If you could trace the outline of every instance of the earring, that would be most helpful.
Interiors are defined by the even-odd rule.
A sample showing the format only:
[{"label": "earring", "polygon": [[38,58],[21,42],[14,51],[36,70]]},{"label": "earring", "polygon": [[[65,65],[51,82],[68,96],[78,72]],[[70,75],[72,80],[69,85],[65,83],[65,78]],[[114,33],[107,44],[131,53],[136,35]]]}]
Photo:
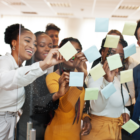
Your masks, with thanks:
[{"label": "earring", "polygon": [[14,47],[13,45],[12,50],[15,50],[15,46]]}]

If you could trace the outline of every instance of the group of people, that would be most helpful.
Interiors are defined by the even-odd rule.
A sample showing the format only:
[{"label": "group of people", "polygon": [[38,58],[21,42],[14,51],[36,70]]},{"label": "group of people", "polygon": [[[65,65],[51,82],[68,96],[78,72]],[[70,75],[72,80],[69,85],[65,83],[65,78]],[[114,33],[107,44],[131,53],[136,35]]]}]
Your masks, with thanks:
[{"label": "group of people", "polygon": [[[26,140],[27,126],[27,122],[32,122],[33,126],[36,130],[36,140],[121,140],[123,139],[140,140],[140,128],[131,135],[126,132],[121,130],[121,126],[127,122],[131,117],[136,123],[140,124],[140,93],[139,85],[140,81],[140,66],[131,57],[126,59],[124,57],[124,53],[123,48],[127,47],[128,45],[119,31],[115,30],[111,30],[106,34],[120,36],[120,39],[117,48],[109,49],[111,48],[105,48],[104,45],[106,38],[102,40],[100,52],[102,57],[93,62],[92,67],[96,66],[99,63],[101,63],[106,74],[95,82],[88,73],[86,63],[87,59],[82,51],[82,45],[78,39],[71,37],[63,39],[58,46],[60,28],[53,24],[47,24],[45,32],[41,31],[33,33],[22,25],[18,24],[13,24],[6,28],[5,33],[5,43],[9,44],[11,48],[11,54],[7,52],[5,56],[0,56],[0,140],[13,140],[15,136],[19,140]],[[83,87],[69,87],[69,71],[84,72],[84,78]],[[58,50],[68,42],[69,40],[78,53],[68,61],[65,60]],[[121,68],[110,71],[106,58],[107,57],[115,54],[119,54],[123,65]],[[134,68],[133,73],[134,81],[122,85],[120,82],[120,71],[123,70],[131,69]],[[85,93],[85,88],[95,88],[93,87],[100,88],[97,100],[84,101]],[[107,86],[112,81],[117,91],[107,99],[102,95],[101,90]],[[138,22],[135,34],[137,39],[137,43],[140,47],[140,20]],[[26,62],[25,66],[21,66],[25,60]],[[21,117],[17,123],[17,116]],[[21,113],[21,109],[24,111]],[[17,132],[15,129],[16,126]]]}]

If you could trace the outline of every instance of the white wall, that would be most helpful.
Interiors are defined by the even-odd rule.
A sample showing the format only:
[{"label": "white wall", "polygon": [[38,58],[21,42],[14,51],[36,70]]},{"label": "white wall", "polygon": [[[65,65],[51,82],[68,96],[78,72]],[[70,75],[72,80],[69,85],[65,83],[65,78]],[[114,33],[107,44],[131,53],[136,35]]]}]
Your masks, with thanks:
[{"label": "white wall", "polygon": [[[61,29],[60,35],[60,39],[59,43],[63,38],[70,37],[74,37],[79,39],[82,45],[84,50],[89,47],[93,45],[96,45],[99,50],[101,43],[102,39],[106,36],[107,33],[95,33],[95,20],[93,19],[81,19],[63,18],[59,18],[41,17],[34,17],[16,16],[3,16],[1,17],[0,18],[0,54],[4,55],[6,52],[10,52],[10,47],[4,43],[4,32],[6,27],[12,24],[16,23],[20,23],[24,25],[25,27],[29,29],[33,32],[41,31],[45,31],[45,26],[49,23],[53,23],[60,27]],[[110,20],[109,25],[109,30],[114,29],[116,29],[122,32],[125,21],[123,21],[117,20],[119,21],[114,20]],[[134,36],[124,36],[125,40],[129,43],[127,44],[135,43],[136,45],[136,40]],[[90,66],[90,64],[88,64],[88,69]]]}]

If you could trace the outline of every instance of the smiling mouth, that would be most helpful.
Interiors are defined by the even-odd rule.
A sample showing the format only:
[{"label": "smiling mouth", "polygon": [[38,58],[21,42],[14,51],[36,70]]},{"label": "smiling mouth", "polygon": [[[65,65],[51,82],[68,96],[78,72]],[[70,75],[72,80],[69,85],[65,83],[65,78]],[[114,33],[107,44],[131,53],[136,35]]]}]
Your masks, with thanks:
[{"label": "smiling mouth", "polygon": [[26,51],[29,55],[33,55],[34,52],[30,50],[26,50]]},{"label": "smiling mouth", "polygon": [[45,56],[49,55],[47,54],[49,53],[45,54],[43,55]]}]

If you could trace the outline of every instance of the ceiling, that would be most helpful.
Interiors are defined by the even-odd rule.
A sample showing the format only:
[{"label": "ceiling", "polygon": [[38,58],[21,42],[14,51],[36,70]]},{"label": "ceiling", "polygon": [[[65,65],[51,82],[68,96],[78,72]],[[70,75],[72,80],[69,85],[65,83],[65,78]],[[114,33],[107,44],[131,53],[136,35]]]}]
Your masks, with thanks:
[{"label": "ceiling", "polygon": [[79,18],[87,18],[106,17],[112,19],[121,19],[136,20],[140,19],[140,0],[0,0],[0,15],[17,15],[40,16],[59,17]]}]

